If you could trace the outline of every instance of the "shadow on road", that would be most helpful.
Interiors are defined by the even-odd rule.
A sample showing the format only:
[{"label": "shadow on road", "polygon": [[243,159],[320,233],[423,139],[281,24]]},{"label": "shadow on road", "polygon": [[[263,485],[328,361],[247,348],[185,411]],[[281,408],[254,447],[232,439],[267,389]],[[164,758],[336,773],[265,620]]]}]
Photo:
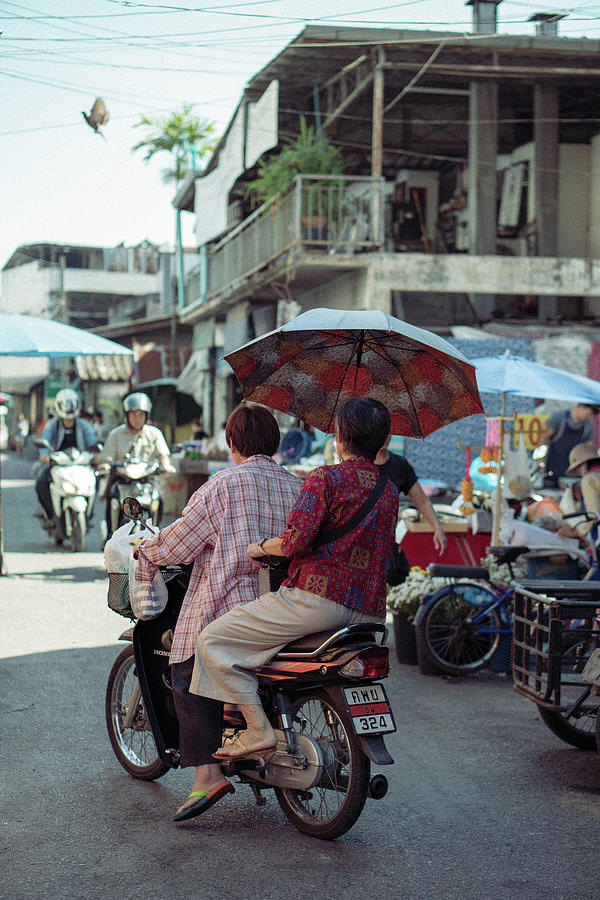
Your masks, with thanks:
[{"label": "shadow on road", "polygon": [[86,567],[72,567],[44,569],[37,571],[29,571],[22,573],[7,573],[23,579],[40,579],[44,580],[49,579],[56,581],[66,581],[74,583],[87,583],[107,580],[107,574],[100,562],[98,568]]},{"label": "shadow on road", "polygon": [[552,749],[543,751],[538,755],[539,767],[539,773],[551,780],[558,786],[574,791],[581,791],[588,794],[600,795],[600,753],[592,751],[585,751],[563,744]]}]

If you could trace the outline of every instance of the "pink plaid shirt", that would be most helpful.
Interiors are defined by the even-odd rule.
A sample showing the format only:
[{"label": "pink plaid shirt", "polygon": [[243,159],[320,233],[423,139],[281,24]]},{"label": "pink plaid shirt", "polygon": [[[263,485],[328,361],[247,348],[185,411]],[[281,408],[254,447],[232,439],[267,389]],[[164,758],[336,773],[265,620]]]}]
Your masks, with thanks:
[{"label": "pink plaid shirt", "polygon": [[301,482],[266,455],[254,455],[238,466],[219,472],[193,494],[179,519],[164,529],[154,538],[139,544],[139,560],[136,575],[140,580],[151,580],[160,565],[194,562],[189,585],[177,623],[170,659],[171,664],[184,661],[193,655],[199,633],[209,623],[240,603],[254,600],[258,594],[258,570],[249,563],[246,552],[247,544],[282,533],[287,517],[300,491]]}]

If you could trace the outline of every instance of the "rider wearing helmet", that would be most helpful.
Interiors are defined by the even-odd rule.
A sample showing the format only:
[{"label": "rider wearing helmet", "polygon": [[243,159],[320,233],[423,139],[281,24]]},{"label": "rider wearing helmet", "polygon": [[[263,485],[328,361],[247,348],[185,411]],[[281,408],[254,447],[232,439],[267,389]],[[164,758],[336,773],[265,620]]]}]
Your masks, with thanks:
[{"label": "rider wearing helmet", "polygon": [[109,433],[103,452],[103,458],[110,462],[122,461],[128,453],[132,452],[138,458],[145,461],[151,461],[158,460],[163,470],[169,472],[176,471],[170,462],[170,453],[163,434],[157,427],[146,424],[151,410],[151,401],[145,393],[136,392],[127,396],[123,402],[123,408],[126,420],[124,424],[116,427]]},{"label": "rider wearing helmet", "polygon": [[[81,451],[98,449],[98,440],[89,422],[79,417],[81,402],[78,393],[70,388],[64,388],[57,393],[54,405],[55,416],[45,424],[40,440],[47,441],[53,451],[64,450],[74,447]],[[36,491],[42,508],[48,519],[52,520],[54,516],[50,493],[50,470],[48,450],[44,448],[40,452],[41,467],[36,480]]]},{"label": "rider wearing helmet", "polygon": [[[171,465],[169,450],[162,432],[158,428],[147,423],[151,408],[151,401],[145,393],[136,392],[127,396],[122,403],[125,416],[125,423],[113,429],[108,435],[102,454],[104,460],[111,465],[110,472],[104,491],[104,498],[106,502],[106,513],[107,533],[111,534],[115,524],[113,518],[113,505],[118,499],[118,489],[116,483],[118,466],[128,457],[150,464],[158,462],[163,471],[172,473],[176,469]],[[152,518],[158,525],[161,517],[161,504],[153,513]],[[152,476],[152,483],[157,480]]]}]

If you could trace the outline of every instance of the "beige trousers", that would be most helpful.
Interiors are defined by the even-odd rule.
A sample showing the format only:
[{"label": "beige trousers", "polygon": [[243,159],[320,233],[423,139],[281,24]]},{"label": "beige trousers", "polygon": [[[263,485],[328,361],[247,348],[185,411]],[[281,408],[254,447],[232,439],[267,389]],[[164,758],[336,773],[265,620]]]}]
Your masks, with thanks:
[{"label": "beige trousers", "polygon": [[319,631],[334,630],[356,623],[380,624],[384,619],[354,610],[317,595],[295,588],[281,587],[278,592],[270,592],[248,603],[239,605],[205,627],[198,638],[190,689],[191,693],[235,704],[258,704],[257,679],[253,670],[269,661],[289,642]]}]

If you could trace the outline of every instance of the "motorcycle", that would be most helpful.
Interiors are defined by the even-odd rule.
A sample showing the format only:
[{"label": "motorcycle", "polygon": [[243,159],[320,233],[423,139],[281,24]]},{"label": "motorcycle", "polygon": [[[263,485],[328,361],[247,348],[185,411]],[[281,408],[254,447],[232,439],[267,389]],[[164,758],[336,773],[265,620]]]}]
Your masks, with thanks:
[{"label": "motorcycle", "polygon": [[[370,775],[371,762],[380,767],[394,762],[385,745],[384,736],[396,730],[393,713],[381,680],[390,673],[385,625],[351,625],[335,631],[309,635],[284,647],[269,663],[257,669],[260,699],[279,740],[274,754],[221,762],[223,774],[251,787],[259,807],[267,803],[262,791],[273,788],[279,805],[290,822],[302,833],[324,839],[335,839],[349,830],[356,822],[368,797],[381,800],[387,792],[388,782],[383,774]],[[106,722],[111,745],[119,763],[134,778],[153,781],[179,765],[178,728],[169,676],[169,655],[177,618],[187,587],[191,567],[171,566],[161,569],[170,595],[165,611],[151,621],[138,621],[118,638],[128,643],[114,662],[108,680],[105,705]],[[129,617],[127,575],[110,574],[109,606]],[[224,739],[246,728],[240,709],[226,703],[224,713]],[[275,590],[286,576],[283,570],[271,570],[270,588]],[[132,509],[130,499],[125,502],[128,518],[141,519],[142,508]]]},{"label": "motorcycle", "polygon": [[58,545],[68,538],[72,552],[78,552],[82,550],[93,508],[96,492],[96,475],[92,463],[95,453],[88,451],[80,451],[76,448],[56,451],[47,441],[37,440],[34,446],[46,450],[50,459],[50,493],[54,515],[50,520],[45,514],[40,518],[42,526]]},{"label": "motorcycle", "polygon": [[113,534],[116,529],[126,522],[122,510],[122,502],[127,497],[134,497],[140,504],[144,512],[144,518],[150,518],[157,526],[161,523],[163,504],[156,478],[161,468],[158,460],[150,461],[141,459],[131,454],[127,454],[123,461],[111,465],[105,490],[106,504],[106,524],[102,523],[102,536],[105,540]]}]

